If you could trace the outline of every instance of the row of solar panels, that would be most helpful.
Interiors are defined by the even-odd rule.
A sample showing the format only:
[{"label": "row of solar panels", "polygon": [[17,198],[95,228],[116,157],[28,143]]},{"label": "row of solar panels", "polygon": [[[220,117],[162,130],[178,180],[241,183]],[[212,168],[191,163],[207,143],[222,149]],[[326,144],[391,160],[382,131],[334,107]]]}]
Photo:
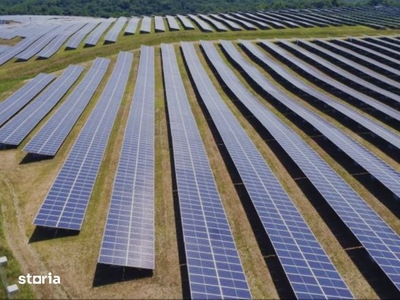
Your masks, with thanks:
[{"label": "row of solar panels", "polygon": [[[250,297],[248,287],[215,185],[206,155],[185,95],[172,46],[162,45],[163,66],[165,83],[174,155],[174,159],[191,292],[193,298],[214,297]],[[220,98],[205,72],[192,45],[183,43],[182,47],[185,60],[198,91],[208,110],[241,177],[252,202],[269,237],[297,297],[352,297],[350,292],[291,201],[250,140]],[[153,49],[147,47],[142,49],[142,53],[133,104],[127,127],[100,255],[98,262],[154,269],[153,186],[152,158],[154,112],[154,74]],[[319,156],[247,91],[223,61],[212,44],[203,42],[202,46],[213,67],[230,90],[265,127],[304,173],[327,202],[397,287],[398,253],[399,238],[390,228]],[[99,101],[84,127],[35,219],[36,225],[80,230],[86,209],[129,72],[131,61],[128,54],[122,53]],[[396,195],[399,195],[399,174],[365,148],[323,119],[291,99],[273,85],[245,59],[238,53],[232,43],[220,42],[226,54],[254,84],[308,122]],[[262,53],[260,49],[248,42],[240,43],[259,62],[267,66],[273,76],[282,76],[305,94],[311,94],[317,99],[364,125],[372,132],[385,132],[389,137],[391,131],[324,94],[312,89]],[[70,86],[82,70],[78,67],[69,67],[50,91],[46,91],[37,98],[59,99],[65,91],[58,86]],[[36,114],[35,123],[56,104],[41,100],[21,116],[20,122],[26,122],[29,132],[32,127],[30,119]],[[29,93],[28,86],[33,90],[43,87],[54,78],[39,74],[34,85],[30,83],[12,96],[16,100]],[[107,69],[104,60],[98,59],[80,85],[82,90],[92,85],[84,80],[94,77],[95,69]],[[293,62],[295,58],[270,42],[263,41],[263,46]],[[83,100],[80,113],[72,115],[68,123],[73,125],[86,104]],[[398,135],[392,132],[391,144],[397,147]],[[302,63],[305,69],[314,69]],[[348,87],[344,92],[349,93],[352,89]],[[70,115],[66,111],[59,116]],[[152,101],[143,101],[148,96]],[[107,120],[103,119],[107,110]]]},{"label": "row of solar panels", "polygon": [[[100,22],[67,24],[59,25],[34,25],[0,30],[0,39],[10,39],[20,36],[25,38],[13,47],[0,47],[0,65],[14,58],[23,61],[29,60],[34,56],[44,59],[51,57],[65,45],[67,49],[75,49],[84,41],[85,46],[93,46],[97,45],[102,36],[108,31],[104,38],[104,43],[115,43],[120,33],[125,28],[124,34],[135,34],[140,23],[139,33],[152,33],[152,22],[154,18],[154,32],[165,32],[166,28],[163,17],[159,16],[151,17],[145,16],[141,18],[132,17],[129,21],[126,17],[121,17],[113,23],[114,19],[105,20]],[[180,21],[184,29],[195,29],[194,22],[200,30],[206,32],[235,30],[255,30],[260,29],[264,30],[274,28],[280,29],[284,28],[317,27],[363,24],[378,27],[384,26],[380,17],[383,13],[388,13],[387,9],[343,9],[319,10],[300,10],[262,11],[251,13],[228,13],[203,15],[174,16],[165,16],[170,31],[180,30],[180,26],[176,20]],[[366,23],[368,21],[345,15],[349,10],[354,13],[367,14],[374,16],[374,24]],[[392,28],[399,25],[400,12],[394,9],[390,21],[387,26]]]}]

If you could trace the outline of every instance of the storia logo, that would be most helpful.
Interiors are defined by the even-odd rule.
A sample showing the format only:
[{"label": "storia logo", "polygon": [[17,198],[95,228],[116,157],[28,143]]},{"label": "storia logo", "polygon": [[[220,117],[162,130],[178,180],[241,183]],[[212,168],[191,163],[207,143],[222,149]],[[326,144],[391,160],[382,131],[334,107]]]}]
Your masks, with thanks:
[{"label": "storia logo", "polygon": [[26,276],[24,275],[19,276],[18,280],[19,284],[60,284],[61,282],[60,277],[49,272],[48,275],[32,275],[28,273]]}]

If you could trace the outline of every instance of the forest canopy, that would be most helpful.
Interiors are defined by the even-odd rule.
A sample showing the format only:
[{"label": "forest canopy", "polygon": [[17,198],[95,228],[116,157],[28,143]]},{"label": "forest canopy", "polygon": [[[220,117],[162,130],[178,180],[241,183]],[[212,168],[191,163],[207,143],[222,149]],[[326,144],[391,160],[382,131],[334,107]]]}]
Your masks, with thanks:
[{"label": "forest canopy", "polygon": [[210,13],[240,11],[252,11],[262,9],[303,8],[325,8],[341,6],[376,5],[387,5],[400,6],[400,0],[217,0],[219,1],[211,0],[0,0],[0,15],[21,14],[50,15],[66,15],[108,17],[126,16],[155,15],[198,13]]}]

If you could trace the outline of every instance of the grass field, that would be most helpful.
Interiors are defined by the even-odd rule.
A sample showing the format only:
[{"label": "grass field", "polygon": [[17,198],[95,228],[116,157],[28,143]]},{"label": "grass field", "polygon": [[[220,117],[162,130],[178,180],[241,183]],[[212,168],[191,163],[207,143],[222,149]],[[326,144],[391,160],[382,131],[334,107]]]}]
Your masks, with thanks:
[{"label": "grass field", "polygon": [[[112,62],[105,77],[109,77],[119,51],[133,51],[135,56],[127,88],[108,145],[89,205],[82,229],[78,235],[61,235],[52,231],[38,232],[32,222],[39,208],[79,133],[106,85],[104,80],[90,103],[54,159],[29,161],[21,150],[56,109],[51,112],[17,149],[0,149],[0,255],[7,255],[9,262],[6,272],[9,283],[16,283],[20,274],[45,274],[51,272],[60,276],[63,283],[59,286],[39,285],[19,285],[20,291],[18,298],[34,299],[49,298],[85,298],[90,299],[131,298],[174,299],[182,297],[182,281],[175,221],[176,215],[173,196],[171,172],[171,146],[168,139],[168,129],[159,43],[174,43],[182,76],[192,110],[202,137],[246,274],[253,298],[276,298],[282,295],[274,281],[275,273],[266,265],[278,259],[259,247],[257,234],[253,230],[242,205],[236,184],[230,179],[229,172],[188,77],[178,45],[180,41],[218,40],[294,38],[321,38],[372,35],[397,35],[400,30],[374,30],[363,26],[335,27],[216,33],[203,33],[198,30],[120,36],[116,44],[100,45],[90,48],[80,47],[76,50],[60,51],[49,60],[31,60],[27,62],[9,62],[0,67],[0,101],[22,86],[26,81],[41,72],[59,73],[70,64],[82,64],[88,68],[96,56],[111,58]],[[129,279],[128,273],[115,284],[98,284],[95,279],[115,272],[112,267],[99,271],[96,265],[114,178],[137,75],[140,45],[154,45],[156,49],[155,61],[156,65],[155,182],[156,268],[152,277]],[[211,69],[206,67],[208,74],[224,100],[253,141],[292,199],[353,293],[356,298],[377,298],[385,294],[381,291],[374,289],[352,259],[354,249],[343,247],[330,227],[299,186],[300,178],[293,178],[287,171],[279,157],[253,126],[248,117],[243,115],[223,90]],[[231,66],[244,85],[262,102],[305,140],[333,169],[339,173],[396,232],[400,234],[400,222],[397,216],[377,199],[322,148],[314,139],[299,128],[254,90],[237,70]],[[257,64],[251,63],[268,78],[294,99],[321,115],[350,135],[400,172],[400,164],[329,116],[322,113],[295,95],[287,91]],[[208,65],[198,46],[196,46],[203,65]],[[6,298],[4,291],[0,288],[0,298]],[[239,47],[241,53],[251,60]]]}]

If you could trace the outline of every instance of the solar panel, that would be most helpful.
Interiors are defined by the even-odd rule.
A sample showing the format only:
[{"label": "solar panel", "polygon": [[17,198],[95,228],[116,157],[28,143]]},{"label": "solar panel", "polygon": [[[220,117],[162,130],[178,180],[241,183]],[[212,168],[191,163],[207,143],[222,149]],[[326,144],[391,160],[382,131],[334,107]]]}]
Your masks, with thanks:
[{"label": "solar panel", "polygon": [[154,17],[155,23],[155,31],[158,32],[165,32],[165,27],[163,19],[161,16],[156,16]]},{"label": "solar panel", "polygon": [[[279,47],[275,44],[268,41],[261,41],[261,44],[267,49],[289,61],[296,66],[296,71],[302,70],[300,71],[307,73],[309,80],[323,88],[332,87],[341,93],[340,98],[345,100],[353,98],[371,107],[375,110],[377,110],[394,119],[400,121],[400,113],[389,106],[348,86],[330,77],[325,76],[320,72],[309,65],[303,62],[285,50]],[[302,51],[303,49],[292,43],[282,40],[278,43],[286,48]],[[330,93],[331,90],[327,89]]]},{"label": "solar panel", "polygon": [[27,106],[16,116],[3,126],[0,129],[0,143],[11,145],[18,146],[23,140],[54,107],[68,91],[83,71],[83,66],[71,65],[65,70],[63,74],[56,79],[46,90],[31,103]]},{"label": "solar panel", "polygon": [[188,17],[194,21],[198,26],[201,31],[208,32],[212,32],[213,30],[210,26],[209,24],[208,24],[197,16],[189,14]]},{"label": "solar panel", "polygon": [[[262,21],[266,23],[272,27],[278,29],[283,29],[287,27],[290,28],[297,28],[301,27],[299,24],[293,21],[283,20],[280,18],[271,15],[266,12],[262,13],[263,12],[259,12],[255,13],[255,16],[261,18],[261,22]],[[245,15],[249,16],[249,13]]]},{"label": "solar panel", "polygon": [[[362,145],[358,143],[342,131],[330,123],[289,97],[270,82],[260,76],[258,84],[263,90],[309,123],[340,149],[361,166],[391,191],[395,195],[400,198],[400,174],[394,169],[379,158]],[[271,66],[276,63],[266,56],[262,58],[264,63]],[[280,48],[270,42],[262,41],[265,46],[271,47],[271,49]],[[288,55],[286,55],[287,60],[292,58]],[[281,55],[285,55],[285,52],[280,51]]]},{"label": "solar panel", "polygon": [[88,36],[85,41],[85,45],[88,46],[94,46],[97,44],[101,37],[104,33],[110,26],[112,22],[111,22],[108,20],[101,22]]},{"label": "solar panel", "polygon": [[62,33],[57,36],[46,46],[37,54],[37,56],[43,59],[47,59],[56,53],[61,47],[69,38],[69,37],[81,28],[84,24],[85,23],[79,23],[72,26]]},{"label": "solar panel", "polygon": [[94,22],[93,23],[89,23],[87,24],[73,35],[71,37],[68,41],[66,45],[66,48],[69,49],[76,49],[88,33],[92,31],[98,24],[99,23]]},{"label": "solar panel", "polygon": [[186,16],[178,15],[177,16],[177,17],[180,21],[184,27],[185,29],[190,30],[195,28],[191,22]]},{"label": "solar panel", "polygon": [[[308,51],[303,49],[302,53],[315,61],[319,64],[322,65],[343,77],[345,77],[345,81],[350,80],[360,85],[363,89],[367,89],[384,96],[392,99],[400,103],[400,96],[386,89],[380,87],[380,82],[394,87],[398,87],[398,82],[380,74],[353,61],[331,52],[315,44],[311,43],[307,41],[299,41],[298,44],[311,50],[315,50],[319,56],[313,54]],[[345,71],[343,64],[357,69],[361,74],[356,76],[349,72]],[[340,63],[336,65],[331,63],[327,60],[320,57],[322,53],[329,58],[333,58],[340,62]],[[378,81],[378,84],[372,83],[362,78],[369,77],[367,76],[371,76],[374,80]],[[364,77],[360,78],[359,76]]]},{"label": "solar panel", "polygon": [[202,19],[206,21],[212,25],[217,31],[228,31],[228,28],[220,22],[214,19],[213,19],[206,15],[201,14],[197,15]]},{"label": "solar panel", "polygon": [[170,16],[167,15],[166,17],[170,32],[171,31],[179,31],[180,29],[180,28],[175,18],[176,17]]},{"label": "solar panel", "polygon": [[146,16],[145,15],[142,19],[142,25],[141,23],[140,33],[150,33],[151,31],[151,23],[152,19],[150,17]]},{"label": "solar panel", "polygon": [[132,17],[129,21],[124,33],[127,34],[131,34],[131,35],[135,34],[138,24],[140,19],[136,17]]},{"label": "solar panel", "polygon": [[6,99],[0,102],[0,126],[1,126],[14,116],[19,111],[35,97],[52,81],[56,78],[54,75],[41,73],[26,84]]},{"label": "solar panel", "polygon": [[154,48],[142,46],[138,73],[135,90],[126,127],[117,171],[112,192],[111,201],[103,236],[98,262],[106,264],[125,266],[143,269],[154,269],[155,262],[154,227],[154,136],[155,106],[155,87]]},{"label": "solar panel", "polygon": [[[390,227],[329,165],[292,130],[288,127],[278,118],[272,114],[264,115],[265,110],[255,109],[252,112],[306,176],[339,217],[364,247],[371,257],[389,278],[398,289],[400,289],[400,248],[400,238]],[[232,43],[228,42],[220,42],[228,55],[233,55],[232,58],[252,78],[258,81],[263,78],[262,82],[265,82],[265,77],[255,68],[249,65],[241,55],[234,51]]]},{"label": "solar panel", "polygon": [[0,45],[0,53],[6,52],[5,51],[10,49],[11,46],[5,45]]},{"label": "solar panel", "polygon": [[242,29],[242,27],[241,27],[236,23],[221,16],[216,14],[210,14],[209,16],[214,19],[219,21],[224,24],[232,30],[237,31],[243,30]]},{"label": "solar panel", "polygon": [[257,27],[249,22],[241,19],[236,18],[228,14],[219,14],[219,15],[228,20],[232,21],[236,23],[238,23],[242,26],[247,30],[257,30]]},{"label": "solar panel", "polygon": [[[271,241],[294,292],[298,299],[335,298],[352,298],[352,295],[341,277],[301,215],[275,176],[254,144],[221,97],[204,70],[192,44],[187,44],[184,51],[188,67],[202,99],[218,131],[241,178],[266,232]],[[221,58],[211,42],[200,42],[207,56],[227,87],[233,92],[237,99],[241,101],[251,110],[265,110],[264,106],[248,91]],[[312,266],[318,264],[318,268]]]},{"label": "solar panel", "polygon": [[[362,114],[352,109],[324,93],[320,92],[308,85],[288,71],[280,64],[270,64],[269,67],[273,69],[275,73],[291,83],[294,86],[299,89],[304,93],[310,95],[319,101],[320,101],[356,122],[392,145],[400,149],[400,136],[394,132],[373,121]],[[240,41],[241,45],[255,57],[262,62],[265,56],[260,50],[251,43],[244,41]]]},{"label": "solar panel", "polygon": [[111,43],[115,43],[117,40],[119,34],[125,25],[127,21],[128,20],[124,17],[120,17],[114,24],[112,28],[110,30],[105,37],[105,42]]},{"label": "solar panel", "polygon": [[80,116],[93,96],[106,72],[110,61],[107,59],[97,57],[92,66],[84,78],[55,113],[25,147],[23,151],[43,155],[54,156],[57,152]]},{"label": "solar panel", "polygon": [[235,18],[237,18],[245,21],[255,25],[261,29],[270,29],[270,26],[264,22],[247,16],[241,13],[231,13],[231,15]]},{"label": "solar panel", "polygon": [[221,201],[210,167],[206,152],[187,98],[177,62],[173,45],[161,44],[164,81],[169,117],[177,188],[186,259],[191,299],[205,299],[209,298],[220,299],[228,298],[249,299],[251,295],[243,269]]},{"label": "solar panel", "polygon": [[108,141],[125,89],[131,67],[133,54],[126,52],[120,52],[112,74],[109,80],[89,118],[86,122],[71,150],[64,164],[58,174],[39,211],[34,220],[35,225],[40,226],[76,230],[80,230],[82,226],[83,221],[91,194],[96,180]]}]

